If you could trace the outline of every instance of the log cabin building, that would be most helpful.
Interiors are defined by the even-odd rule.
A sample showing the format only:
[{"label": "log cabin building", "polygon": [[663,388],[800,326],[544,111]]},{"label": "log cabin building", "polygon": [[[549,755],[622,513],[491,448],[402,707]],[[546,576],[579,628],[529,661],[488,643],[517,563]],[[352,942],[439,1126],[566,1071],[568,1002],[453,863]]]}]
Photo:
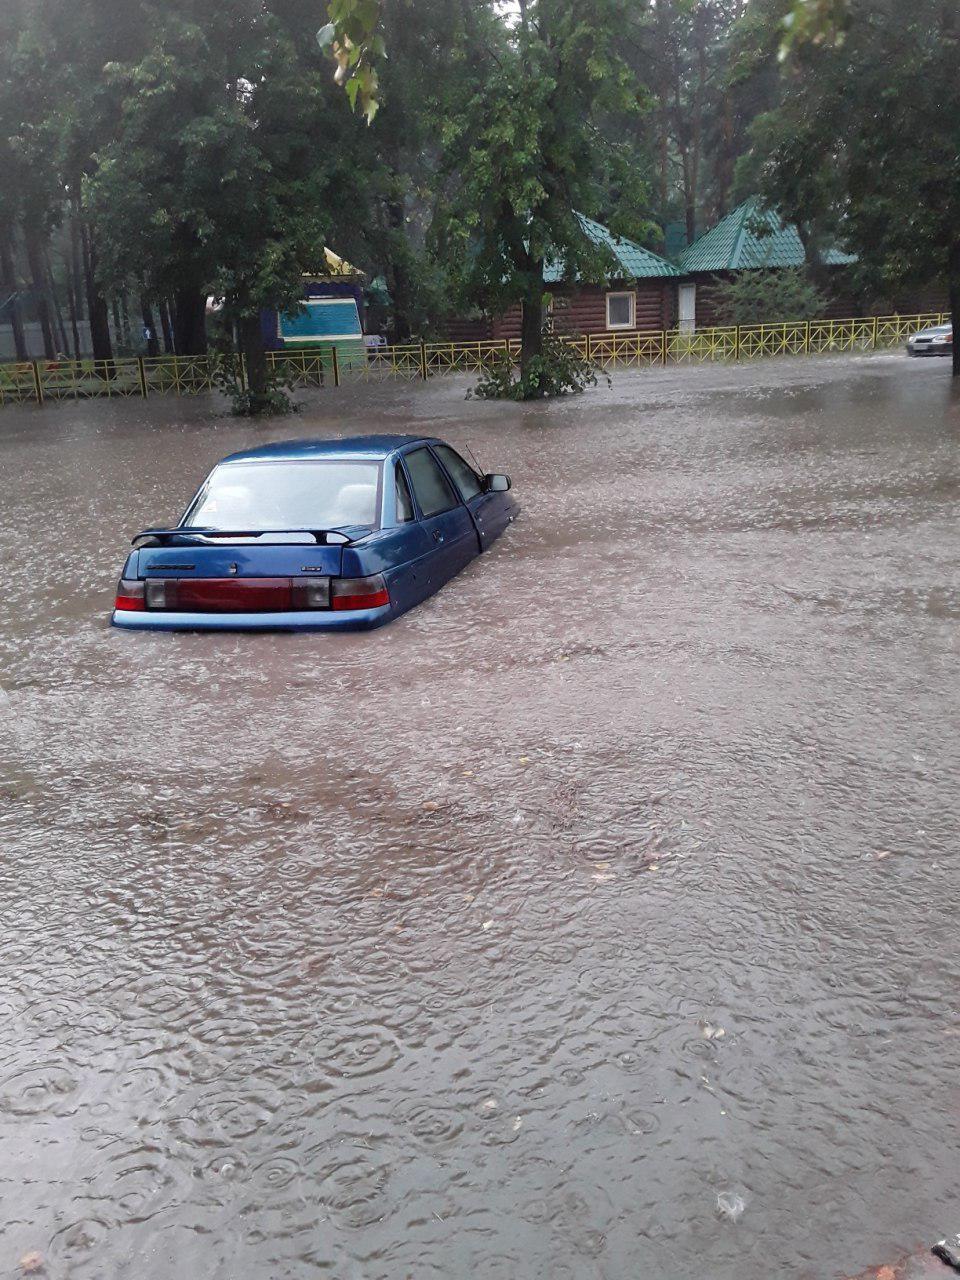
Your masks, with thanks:
[{"label": "log cabin building", "polygon": [[[578,214],[584,233],[595,244],[609,250],[617,264],[617,271],[604,285],[565,282],[559,264],[548,265],[544,276],[549,300],[547,308],[555,332],[564,335],[609,334],[621,331],[656,331],[672,327],[675,321],[677,267],[671,262],[625,238],[616,236],[605,226]],[[502,315],[452,319],[443,327],[448,341],[459,342],[520,338],[521,330],[521,308],[518,302]]]},{"label": "log cabin building", "polygon": [[[782,221],[776,212],[764,208],[756,197],[747,200],[678,254],[677,264],[681,278],[677,282],[677,322],[679,329],[690,331],[723,323],[717,314],[711,293],[715,284],[745,271],[804,267],[808,257],[796,226]],[[821,319],[844,319],[877,314],[915,314],[949,310],[946,289],[938,285],[908,288],[886,298],[866,302],[853,283],[851,270],[858,258],[835,247],[821,255],[825,270],[827,303]],[[789,320],[789,316],[770,316],[770,321]]]}]

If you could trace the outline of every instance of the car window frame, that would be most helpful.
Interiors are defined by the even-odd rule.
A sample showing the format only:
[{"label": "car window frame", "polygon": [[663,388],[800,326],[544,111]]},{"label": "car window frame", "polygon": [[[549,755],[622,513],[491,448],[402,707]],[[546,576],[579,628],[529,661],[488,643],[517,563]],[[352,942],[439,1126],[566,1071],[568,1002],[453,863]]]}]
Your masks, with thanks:
[{"label": "car window frame", "polygon": [[[419,522],[437,518],[457,509],[465,506],[457,487],[448,475],[439,458],[437,458],[427,441],[420,441],[405,449],[401,456],[411,495],[417,511]],[[427,516],[423,511],[407,461],[410,455],[421,450],[426,452],[439,468],[442,476],[451,490],[454,500],[454,504],[442,511]]]},{"label": "car window frame", "polygon": [[399,505],[394,497],[395,506],[394,517],[397,527],[403,528],[420,522],[423,519],[411,480],[403,461],[403,454],[398,454],[394,460],[394,487],[396,491],[397,476],[401,477],[406,487],[411,507],[411,516],[409,520],[401,520],[399,516]]},{"label": "car window frame", "polygon": [[[473,502],[484,495],[483,478],[466,459],[450,445],[445,442],[439,442],[439,445],[431,443],[430,449],[439,465],[446,475],[448,480],[452,485],[462,504],[468,507]],[[460,490],[455,478],[445,463],[442,455],[439,451],[439,446],[446,448],[457,455],[476,478],[478,487],[477,493],[468,498],[464,497]]]}]

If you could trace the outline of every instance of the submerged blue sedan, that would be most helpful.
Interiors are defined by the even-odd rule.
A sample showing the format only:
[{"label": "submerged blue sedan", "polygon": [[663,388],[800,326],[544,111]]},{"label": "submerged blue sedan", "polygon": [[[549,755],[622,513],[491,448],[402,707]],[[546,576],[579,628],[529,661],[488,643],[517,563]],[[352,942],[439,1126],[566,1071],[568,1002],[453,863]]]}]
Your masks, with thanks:
[{"label": "submerged blue sedan", "polygon": [[507,475],[481,474],[456,451],[440,440],[409,436],[373,435],[333,441],[305,440],[273,444],[230,455],[212,469],[176,527],[147,529],[136,537],[118,585],[112,622],[124,628],[178,630],[356,630],[380,626],[434,593],[495,540],[519,512]]}]

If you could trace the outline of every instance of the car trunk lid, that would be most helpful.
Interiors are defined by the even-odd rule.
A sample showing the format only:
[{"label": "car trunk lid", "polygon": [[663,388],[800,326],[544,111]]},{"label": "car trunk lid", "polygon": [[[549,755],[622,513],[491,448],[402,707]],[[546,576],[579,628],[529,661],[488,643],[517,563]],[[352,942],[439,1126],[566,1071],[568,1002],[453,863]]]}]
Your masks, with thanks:
[{"label": "car trunk lid", "polygon": [[185,542],[177,546],[139,547],[137,573],[140,578],[226,579],[295,577],[317,575],[335,576],[341,573],[342,547],[338,545],[239,543],[221,543],[210,545],[198,542]]}]

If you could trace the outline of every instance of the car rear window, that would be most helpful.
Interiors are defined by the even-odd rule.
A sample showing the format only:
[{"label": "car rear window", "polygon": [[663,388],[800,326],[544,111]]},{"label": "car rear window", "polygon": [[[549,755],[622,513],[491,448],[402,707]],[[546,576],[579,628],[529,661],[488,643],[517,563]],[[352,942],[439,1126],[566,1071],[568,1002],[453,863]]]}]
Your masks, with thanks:
[{"label": "car rear window", "polygon": [[290,529],[335,529],[356,526],[377,526],[378,518],[379,465],[373,462],[324,461],[227,463],[215,468],[181,521],[182,526],[206,527],[226,531],[276,531]]},{"label": "car rear window", "polygon": [[474,470],[452,447],[445,445],[435,445],[435,450],[451,476],[465,503],[482,492],[480,479]]},{"label": "car rear window", "polygon": [[455,494],[438,463],[428,449],[424,447],[405,455],[404,459],[409,473],[413,489],[424,517],[436,515],[451,509],[458,504]]}]

